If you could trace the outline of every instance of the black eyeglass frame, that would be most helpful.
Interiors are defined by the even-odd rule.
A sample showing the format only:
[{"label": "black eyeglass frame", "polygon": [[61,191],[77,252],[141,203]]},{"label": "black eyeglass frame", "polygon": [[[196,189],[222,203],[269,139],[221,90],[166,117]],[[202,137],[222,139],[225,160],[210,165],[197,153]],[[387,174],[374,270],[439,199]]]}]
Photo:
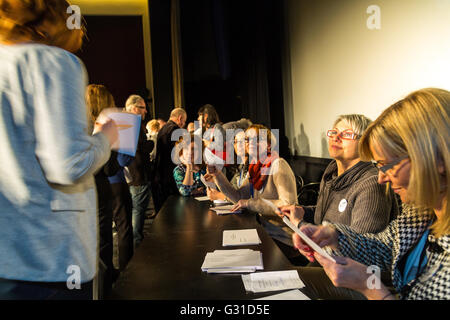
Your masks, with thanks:
[{"label": "black eyeglass frame", "polygon": [[389,163],[381,166],[378,165],[380,165],[379,161],[372,160],[371,162],[374,166],[376,168],[380,171],[386,174],[388,170],[392,169],[393,167],[409,157],[407,154],[406,156],[399,158]]}]

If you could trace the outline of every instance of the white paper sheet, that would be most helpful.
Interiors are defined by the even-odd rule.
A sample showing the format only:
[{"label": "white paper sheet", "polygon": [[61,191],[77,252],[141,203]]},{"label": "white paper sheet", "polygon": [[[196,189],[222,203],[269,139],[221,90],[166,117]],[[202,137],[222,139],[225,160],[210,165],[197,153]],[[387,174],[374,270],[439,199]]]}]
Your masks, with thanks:
[{"label": "white paper sheet", "polygon": [[242,211],[243,210],[239,210],[232,212],[231,209],[235,206],[232,204],[230,205],[228,205],[216,207],[212,207],[211,210],[215,211],[217,215],[235,214],[241,213]]},{"label": "white paper sheet", "polygon": [[303,241],[315,251],[324,257],[336,263],[336,260],[332,257],[323,249],[319,246],[305,234],[298,229],[289,219],[288,217],[284,216],[283,219],[286,225],[287,225],[302,238]]},{"label": "white paper sheet", "polygon": [[225,163],[225,161],[221,158],[213,154],[211,150],[209,148],[205,148],[204,155],[205,162],[209,165],[213,165],[217,168],[216,169],[220,171],[223,167]]},{"label": "white paper sheet", "polygon": [[201,174],[200,178],[202,182],[205,186],[214,190],[218,190],[218,189],[215,183],[214,182],[206,181],[203,174],[202,176]]},{"label": "white paper sheet", "polygon": [[236,249],[234,250],[216,250],[213,252],[208,252],[205,257],[204,261],[201,267],[203,271],[212,271],[209,269],[248,269],[263,270],[262,252],[249,249]]},{"label": "white paper sheet", "polygon": [[282,293],[260,298],[254,300],[312,300],[300,291],[298,290],[291,290]]},{"label": "white paper sheet", "polygon": [[209,197],[207,196],[203,196],[201,197],[195,197],[195,200],[200,201],[209,201]]},{"label": "white paper sheet", "polygon": [[275,291],[291,289],[297,289],[305,287],[303,283],[300,279],[296,270],[289,270],[285,271],[260,272],[247,275],[242,275],[242,279],[246,290],[252,292],[258,293],[259,292]]},{"label": "white paper sheet", "polygon": [[223,241],[222,246],[231,246],[250,245],[254,245],[261,244],[261,241],[259,237],[256,229],[243,229],[239,230],[227,230],[223,231]]},{"label": "white paper sheet", "polygon": [[115,143],[111,147],[111,149],[121,153],[129,155],[134,157],[135,155],[139,136],[141,121],[141,116],[131,113],[121,111],[121,109],[113,108],[104,109],[97,119],[97,122],[101,123],[105,122],[107,118],[114,120],[118,129],[118,138]]},{"label": "white paper sheet", "polygon": [[222,206],[229,205],[232,203],[226,200],[221,200],[217,199],[219,200],[213,200],[215,206]]}]

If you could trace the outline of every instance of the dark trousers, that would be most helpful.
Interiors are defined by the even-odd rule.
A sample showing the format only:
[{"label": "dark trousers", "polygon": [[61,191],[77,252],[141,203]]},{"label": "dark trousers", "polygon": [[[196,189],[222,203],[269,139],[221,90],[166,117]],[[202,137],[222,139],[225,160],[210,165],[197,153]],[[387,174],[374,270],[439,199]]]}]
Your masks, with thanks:
[{"label": "dark trousers", "polygon": [[66,282],[58,282],[54,283],[50,282],[35,282],[0,279],[0,300],[93,300],[93,290],[92,281],[82,283],[80,289],[68,289]]},{"label": "dark trousers", "polygon": [[124,183],[117,183],[111,184],[112,194],[112,209],[113,219],[115,223],[118,237],[118,245],[119,269],[123,270],[133,256],[133,239],[132,216],[132,201],[128,185],[125,181]]},{"label": "dark trousers", "polygon": [[100,276],[104,283],[99,283],[99,296],[101,297],[109,293],[112,287],[113,263],[112,259],[113,255],[112,221],[112,193],[111,186],[107,177],[100,171],[95,177],[98,201],[99,227],[99,252],[100,262],[99,271],[103,273]]}]

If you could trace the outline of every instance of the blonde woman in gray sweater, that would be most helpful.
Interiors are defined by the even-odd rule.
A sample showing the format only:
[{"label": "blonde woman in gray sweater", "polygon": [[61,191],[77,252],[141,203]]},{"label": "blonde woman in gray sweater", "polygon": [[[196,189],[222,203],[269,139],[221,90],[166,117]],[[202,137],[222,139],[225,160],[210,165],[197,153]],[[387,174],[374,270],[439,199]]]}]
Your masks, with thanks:
[{"label": "blonde woman in gray sweater", "polygon": [[392,191],[377,183],[377,170],[368,162],[361,161],[358,149],[359,140],[371,121],[363,115],[355,114],[339,116],[333,124],[333,128],[327,131],[329,155],[334,159],[327,167],[322,178],[317,204],[313,206],[290,206],[281,208],[282,212],[286,214],[294,224],[298,225],[305,222],[319,225],[324,221],[343,224],[349,226],[358,233],[373,232],[378,232],[385,229],[391,220],[397,216],[398,208],[396,200]]},{"label": "blonde woman in gray sweater", "polygon": [[271,237],[287,245],[292,246],[291,231],[286,227],[281,219],[263,199],[269,200],[278,207],[297,204],[295,175],[286,160],[280,158],[275,150],[276,140],[269,129],[261,125],[252,125],[246,131],[246,147],[249,157],[249,177],[240,188],[236,189],[232,185],[221,171],[212,166],[208,166],[208,174],[214,177],[214,181],[224,195],[230,200],[235,203],[234,211],[246,208],[259,214],[261,223]]}]

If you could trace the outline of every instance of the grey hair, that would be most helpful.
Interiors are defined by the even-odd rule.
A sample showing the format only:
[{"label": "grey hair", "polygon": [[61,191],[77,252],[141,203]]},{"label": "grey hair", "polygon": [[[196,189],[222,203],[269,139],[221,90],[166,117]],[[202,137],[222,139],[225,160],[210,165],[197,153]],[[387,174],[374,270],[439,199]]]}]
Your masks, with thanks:
[{"label": "grey hair", "polygon": [[131,111],[131,108],[135,106],[141,101],[145,101],[141,96],[137,95],[131,95],[127,100],[125,105],[125,109],[128,111]]},{"label": "grey hair", "polygon": [[187,116],[186,111],[182,108],[176,108],[171,111],[170,118],[177,118],[182,115],[185,116]]},{"label": "grey hair", "polygon": [[361,114],[350,114],[346,115],[340,115],[335,121],[333,125],[334,127],[338,123],[342,121],[343,121],[350,125],[353,130],[357,135],[362,136],[362,135],[372,121],[372,120]]}]

